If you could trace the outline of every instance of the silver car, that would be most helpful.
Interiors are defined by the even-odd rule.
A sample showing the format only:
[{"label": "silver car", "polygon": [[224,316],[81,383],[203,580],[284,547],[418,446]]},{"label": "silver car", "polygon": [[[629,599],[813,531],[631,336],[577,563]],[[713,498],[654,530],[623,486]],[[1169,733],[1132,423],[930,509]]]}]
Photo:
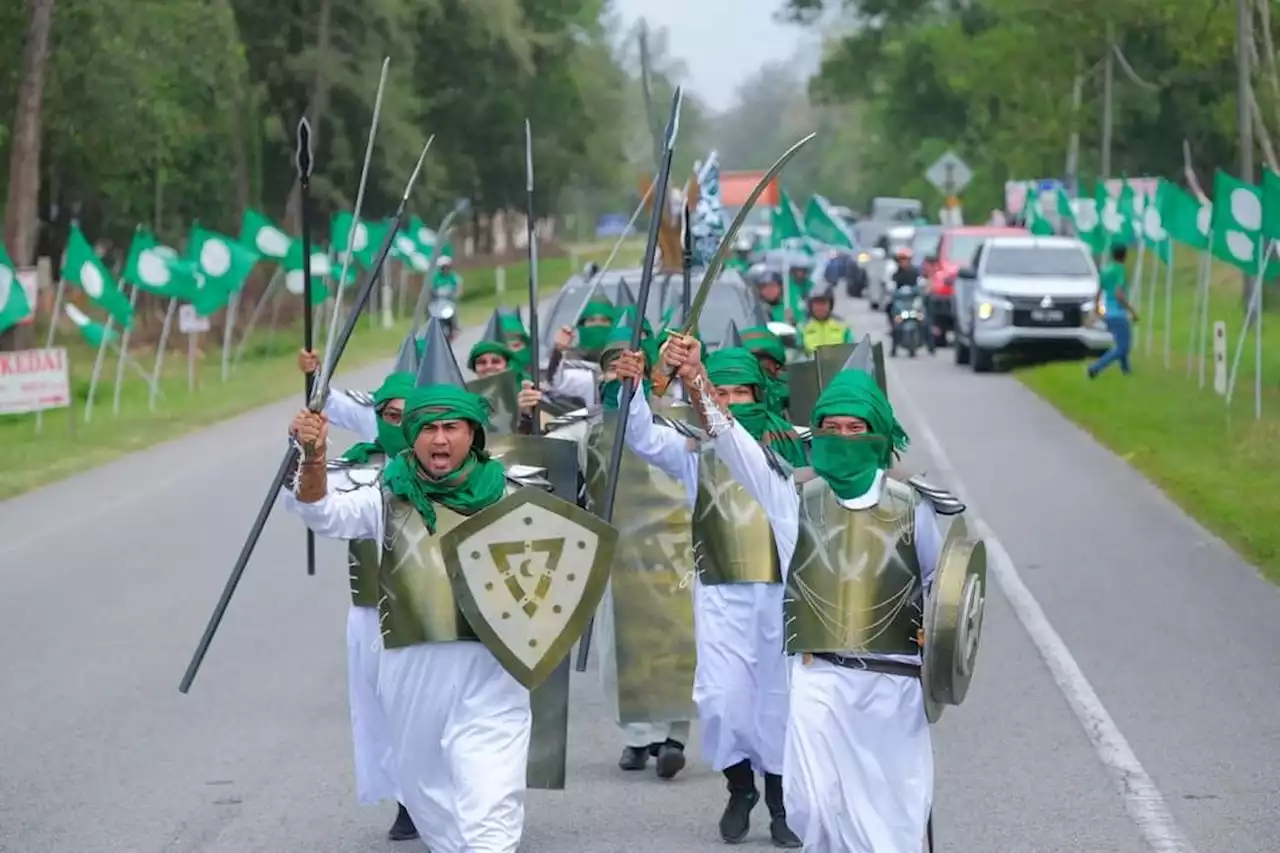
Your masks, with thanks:
[{"label": "silver car", "polygon": [[1110,348],[1113,339],[1095,309],[1099,290],[1099,273],[1087,248],[1078,240],[1066,237],[1003,236],[988,238],[976,253],[973,265],[959,271],[954,290],[955,358],[958,365],[970,364],[975,372],[991,371],[997,354],[1016,350],[1051,354],[1100,352]]}]

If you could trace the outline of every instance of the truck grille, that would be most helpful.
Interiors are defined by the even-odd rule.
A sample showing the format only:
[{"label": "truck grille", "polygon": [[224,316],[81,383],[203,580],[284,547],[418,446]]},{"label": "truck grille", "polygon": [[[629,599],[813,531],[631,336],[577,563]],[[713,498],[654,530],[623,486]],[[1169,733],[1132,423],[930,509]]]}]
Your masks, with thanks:
[{"label": "truck grille", "polygon": [[1013,306],[1012,316],[1014,327],[1047,328],[1072,328],[1081,326],[1083,299],[1055,299],[1050,306],[1042,306],[1042,298],[1032,297],[1014,297],[1009,299]]}]

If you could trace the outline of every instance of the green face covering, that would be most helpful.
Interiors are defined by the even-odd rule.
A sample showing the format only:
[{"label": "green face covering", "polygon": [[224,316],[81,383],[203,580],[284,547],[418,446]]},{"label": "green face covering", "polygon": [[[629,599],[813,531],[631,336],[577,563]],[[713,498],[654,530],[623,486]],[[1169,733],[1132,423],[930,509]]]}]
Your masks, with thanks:
[{"label": "green face covering", "polygon": [[581,326],[578,330],[578,343],[581,350],[590,357],[598,357],[607,341],[612,328],[601,326]]},{"label": "green face covering", "polygon": [[[505,492],[505,472],[501,463],[490,458],[483,450],[483,430],[488,424],[488,405],[484,398],[451,386],[430,386],[415,390],[406,400],[403,434],[407,447],[389,463],[383,474],[383,482],[393,494],[411,503],[420,514],[430,532],[435,533],[437,517],[435,507],[437,503],[462,514],[469,515],[500,500]],[[465,420],[476,426],[476,440],[464,463],[455,471],[438,479],[429,477],[418,462],[412,446],[421,430],[430,424],[446,420]]]},{"label": "green face covering", "polygon": [[879,471],[886,467],[885,458],[892,455],[892,447],[888,439],[882,436],[870,434],[847,436],[815,433],[812,439],[811,456],[813,468],[826,482],[840,499],[850,500],[865,495],[872,486]]},{"label": "green face covering", "polygon": [[[757,402],[732,404],[729,408],[732,415],[755,440],[775,451],[794,467],[802,467],[808,463],[804,445],[790,423],[770,403],[767,396],[767,379],[756,357],[747,348],[727,348],[712,353],[705,359],[708,377],[714,385],[752,387],[757,397]],[[761,393],[766,396],[760,401]]]},{"label": "green face covering", "polygon": [[393,373],[388,376],[373,395],[374,408],[378,411],[377,424],[377,438],[375,442],[362,442],[352,446],[343,456],[345,460],[361,464],[367,462],[373,453],[380,452],[390,458],[396,455],[407,447],[401,426],[397,424],[390,424],[382,418],[381,411],[388,402],[395,399],[405,399],[412,393],[415,379],[413,375],[408,373]]}]

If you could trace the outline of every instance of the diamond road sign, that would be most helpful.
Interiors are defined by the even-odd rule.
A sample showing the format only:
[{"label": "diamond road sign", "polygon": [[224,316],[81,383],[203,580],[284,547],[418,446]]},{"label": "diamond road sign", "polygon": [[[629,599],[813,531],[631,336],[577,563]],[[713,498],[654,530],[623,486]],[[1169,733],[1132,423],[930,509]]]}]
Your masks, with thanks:
[{"label": "diamond road sign", "polygon": [[947,151],[926,171],[925,176],[939,191],[948,195],[960,192],[971,181],[973,176],[971,170],[961,158],[952,151]]}]

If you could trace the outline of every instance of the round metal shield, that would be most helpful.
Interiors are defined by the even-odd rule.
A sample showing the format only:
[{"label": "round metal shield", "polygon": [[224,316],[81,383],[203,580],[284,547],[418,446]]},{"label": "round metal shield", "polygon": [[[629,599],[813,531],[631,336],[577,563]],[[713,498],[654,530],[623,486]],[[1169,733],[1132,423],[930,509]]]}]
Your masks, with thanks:
[{"label": "round metal shield", "polygon": [[926,607],[924,663],[922,674],[927,713],[932,723],[941,716],[942,706],[961,704],[965,699],[974,669],[981,632],[986,592],[987,555],[984,542],[969,538],[962,518],[953,521],[945,541]]}]

